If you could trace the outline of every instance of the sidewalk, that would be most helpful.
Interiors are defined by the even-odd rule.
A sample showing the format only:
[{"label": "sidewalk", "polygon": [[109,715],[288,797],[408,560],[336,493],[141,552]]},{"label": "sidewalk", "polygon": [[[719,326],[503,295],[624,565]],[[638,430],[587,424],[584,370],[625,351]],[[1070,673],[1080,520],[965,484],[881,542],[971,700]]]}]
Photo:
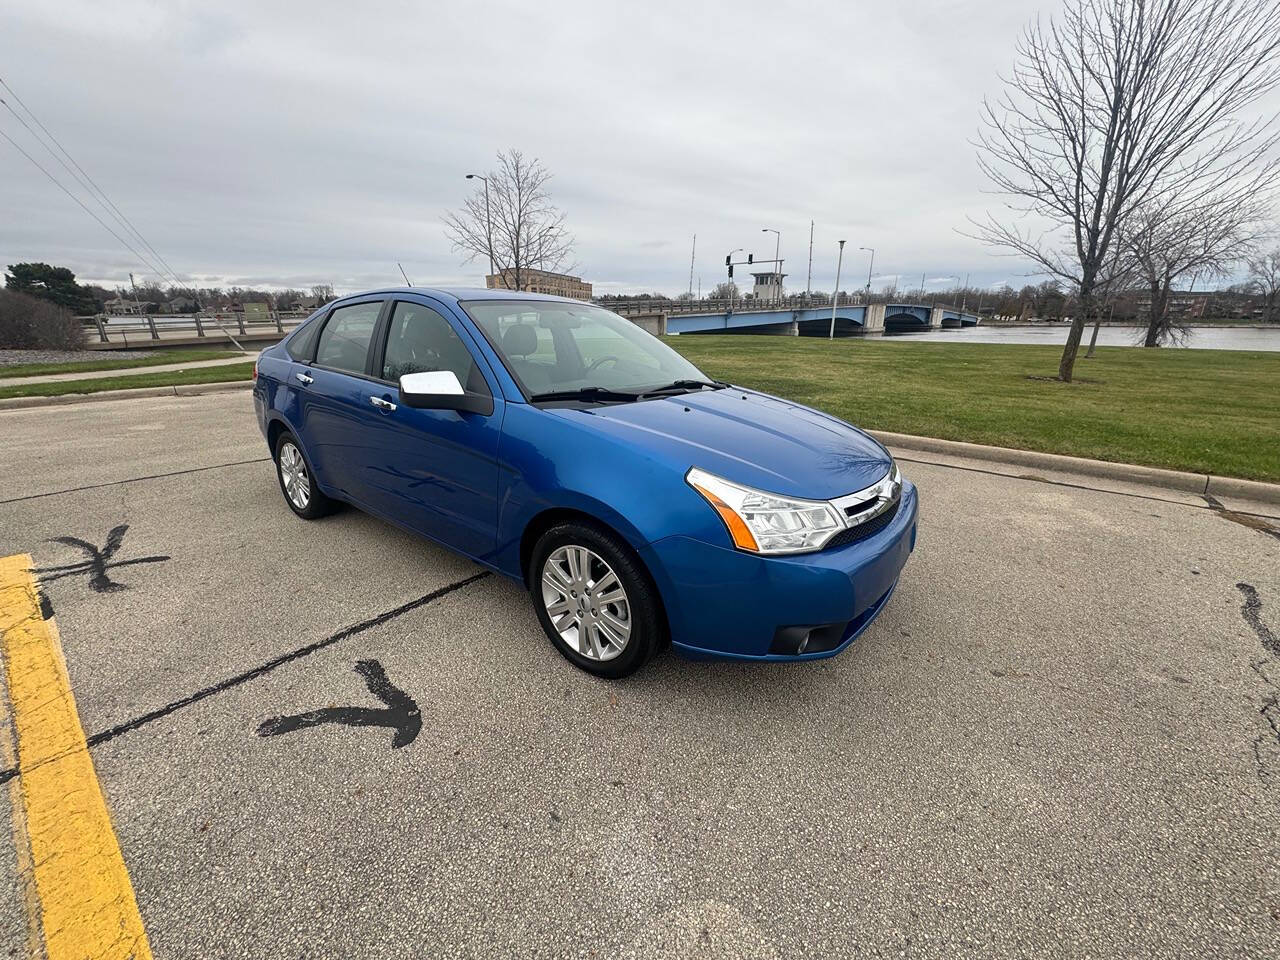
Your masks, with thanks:
[{"label": "sidewalk", "polygon": [[106,378],[153,373],[160,373],[244,363],[254,360],[258,357],[258,352],[247,352],[240,356],[211,360],[90,371],[72,372],[22,377],[0,377],[0,387],[16,386]]}]

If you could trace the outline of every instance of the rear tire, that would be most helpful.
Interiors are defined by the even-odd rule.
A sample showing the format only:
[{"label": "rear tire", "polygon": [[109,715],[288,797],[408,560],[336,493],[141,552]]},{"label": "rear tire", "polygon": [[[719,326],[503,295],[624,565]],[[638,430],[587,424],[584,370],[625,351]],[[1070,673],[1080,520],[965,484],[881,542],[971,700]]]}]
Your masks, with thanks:
[{"label": "rear tire", "polygon": [[658,594],[637,556],[611,532],[586,522],[569,522],[552,527],[539,538],[533,550],[529,570],[530,592],[537,616],[553,646],[576,667],[601,677],[622,678],[638,670],[661,644],[665,631]]},{"label": "rear tire", "polygon": [[314,473],[295,437],[284,431],[277,440],[274,457],[278,482],[286,503],[297,516],[307,520],[314,520],[331,513],[338,504],[320,491],[315,484]]}]

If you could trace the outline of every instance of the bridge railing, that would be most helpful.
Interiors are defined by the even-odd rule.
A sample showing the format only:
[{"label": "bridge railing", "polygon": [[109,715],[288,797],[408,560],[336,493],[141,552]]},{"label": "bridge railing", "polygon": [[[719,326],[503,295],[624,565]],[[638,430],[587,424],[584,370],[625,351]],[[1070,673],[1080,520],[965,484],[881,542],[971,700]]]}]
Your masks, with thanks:
[{"label": "bridge railing", "polygon": [[[736,297],[731,301],[726,298],[708,298],[696,300],[680,299],[592,300],[595,304],[623,315],[652,314],[724,313],[731,308],[736,312],[756,310],[777,310],[831,307],[832,296],[821,294],[796,294],[777,300],[758,300],[751,298]],[[931,308],[937,306],[965,314],[977,313],[972,307],[962,311],[958,305],[938,302],[938,298],[930,296],[902,298],[901,292],[890,297],[875,293],[868,297],[860,292],[841,294],[838,306],[864,306],[870,304],[896,305]]]},{"label": "bridge railing", "polygon": [[[622,315],[655,314],[723,313],[732,308],[736,313],[757,310],[777,310],[814,308],[832,305],[831,297],[824,295],[796,295],[773,300],[736,297],[731,301],[727,298],[707,298],[699,300],[669,300],[647,299],[625,301],[603,300],[593,301],[598,305]],[[866,300],[851,295],[840,297],[840,306],[863,305]]]},{"label": "bridge railing", "polygon": [[100,343],[171,340],[192,338],[199,339],[226,340],[228,332],[231,336],[260,340],[289,333],[311,314],[304,312],[273,311],[267,315],[249,315],[237,311],[209,313],[170,315],[156,314],[132,315],[99,315],[79,318],[90,329]]}]

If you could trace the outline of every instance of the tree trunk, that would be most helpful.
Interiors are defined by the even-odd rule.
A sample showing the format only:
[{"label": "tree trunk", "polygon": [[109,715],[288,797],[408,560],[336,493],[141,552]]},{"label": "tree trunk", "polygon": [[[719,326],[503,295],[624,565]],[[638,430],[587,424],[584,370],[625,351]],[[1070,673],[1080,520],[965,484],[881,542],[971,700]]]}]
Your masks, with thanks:
[{"label": "tree trunk", "polygon": [[1151,284],[1151,305],[1149,319],[1143,347],[1159,347],[1159,333],[1167,308],[1167,288],[1162,288],[1162,284],[1158,281]]},{"label": "tree trunk", "polygon": [[1059,372],[1059,379],[1069,384],[1072,380],[1073,369],[1082,337],[1086,317],[1093,307],[1092,278],[1081,283],[1078,305],[1060,361]]},{"label": "tree trunk", "polygon": [[1099,330],[1101,322],[1100,304],[1095,315],[1095,321],[1093,327],[1090,343],[1086,354],[1086,358],[1090,358],[1094,357]]}]

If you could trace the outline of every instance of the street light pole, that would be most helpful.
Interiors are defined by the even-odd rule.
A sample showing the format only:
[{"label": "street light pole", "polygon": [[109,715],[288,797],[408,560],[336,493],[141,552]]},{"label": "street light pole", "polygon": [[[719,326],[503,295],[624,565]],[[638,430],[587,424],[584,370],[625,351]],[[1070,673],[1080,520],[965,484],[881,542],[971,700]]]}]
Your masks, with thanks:
[{"label": "street light pole", "polygon": [[464,178],[469,179],[479,179],[483,181],[484,185],[486,224],[486,235],[489,264],[489,275],[494,276],[494,262],[492,242],[492,228],[490,212],[489,191],[488,179],[484,176],[469,173]]},{"label": "street light pole", "polygon": [[869,303],[870,297],[870,292],[875,252],[874,248],[864,247],[860,247],[859,250],[869,251],[871,255],[866,286],[865,290],[867,303]]},{"label": "street light pole", "polygon": [[762,228],[762,232],[775,232],[776,238],[774,265],[775,277],[777,281],[777,299],[780,303],[782,295],[782,288],[780,270],[780,231],[772,228]]},{"label": "street light pole", "polygon": [[840,288],[840,279],[842,263],[843,248],[846,242],[845,240],[839,240],[839,249],[838,262],[835,286],[833,294],[832,312],[829,331],[829,340],[833,340],[836,316],[836,312]]}]

